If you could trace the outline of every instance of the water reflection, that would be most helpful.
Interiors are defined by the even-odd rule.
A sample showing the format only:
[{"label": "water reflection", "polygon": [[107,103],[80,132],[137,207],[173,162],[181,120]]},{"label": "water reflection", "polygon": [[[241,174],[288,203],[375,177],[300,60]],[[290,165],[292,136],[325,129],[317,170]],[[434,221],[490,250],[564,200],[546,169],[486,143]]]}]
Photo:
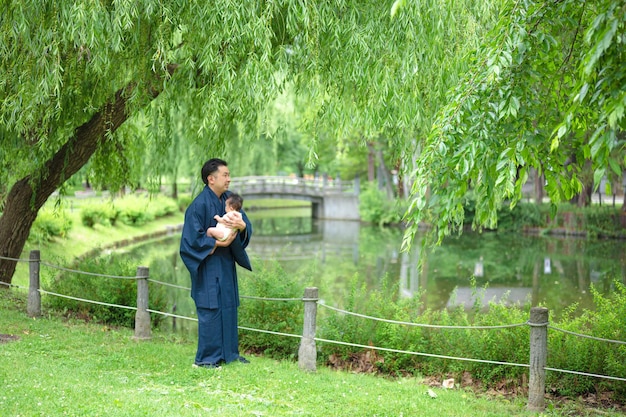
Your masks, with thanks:
[{"label": "water reflection", "polygon": [[[424,253],[419,238],[408,252],[401,252],[402,230],[365,226],[353,221],[320,221],[305,217],[282,218],[278,211],[275,218],[252,218],[255,234],[247,250],[255,262],[277,260],[290,276],[307,286],[316,286],[327,303],[341,307],[353,285],[364,285],[369,289],[382,289],[387,281],[396,284],[401,297],[420,297],[425,308],[439,309],[461,305],[469,308],[477,304],[484,305],[493,300],[547,306],[555,315],[574,303],[590,308],[593,300],[589,290],[592,283],[601,293],[610,294],[614,279],[625,281],[626,269],[626,241],[599,241],[489,233],[481,234],[468,233],[447,240],[439,247]],[[134,258],[138,264],[150,265],[150,278],[188,287],[190,278],[178,255],[179,236],[175,234],[168,239],[143,245],[126,252],[123,256]],[[180,315],[193,316],[195,312],[188,291],[172,289],[169,303]],[[248,272],[241,270],[242,279],[246,279]],[[421,259],[424,268],[417,269]],[[474,279],[478,290],[472,286]]]}]

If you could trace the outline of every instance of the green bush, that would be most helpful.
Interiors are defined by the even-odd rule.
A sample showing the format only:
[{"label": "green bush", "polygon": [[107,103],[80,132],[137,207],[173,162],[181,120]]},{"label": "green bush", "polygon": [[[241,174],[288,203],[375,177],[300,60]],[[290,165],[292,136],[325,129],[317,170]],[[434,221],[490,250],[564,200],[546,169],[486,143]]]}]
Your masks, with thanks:
[{"label": "green bush", "polygon": [[93,227],[97,224],[105,226],[114,226],[119,216],[119,209],[118,211],[110,201],[98,203],[92,202],[84,204],[81,208],[81,220],[82,224],[88,227]]},{"label": "green bush", "polygon": [[[564,332],[554,329],[549,331],[548,349],[549,353],[549,366],[553,368],[574,370],[592,374],[622,376],[626,376],[626,345],[611,343],[602,340],[615,340],[626,342],[626,285],[616,280],[614,284],[615,290],[610,298],[602,295],[592,285],[591,289],[594,299],[595,311],[584,310],[582,314],[575,317],[565,314],[563,318],[557,322],[553,323],[553,327],[566,331]],[[615,396],[622,400],[626,399],[626,382],[617,382],[580,375],[555,373],[548,373],[548,384],[556,391],[569,396],[576,396],[595,391],[613,391]],[[586,338],[565,332],[570,332],[591,337]],[[572,306],[569,313],[574,312],[577,306]]]},{"label": "green bush", "polygon": [[72,221],[68,216],[66,210],[62,209],[49,209],[45,208],[40,210],[30,232],[29,239],[39,241],[49,241],[56,237],[64,238],[72,227]]},{"label": "green bush", "polygon": [[[241,326],[289,334],[301,335],[303,319],[303,301],[269,301],[243,298],[239,311],[239,322]],[[254,277],[249,274],[241,275],[239,279],[240,293],[252,295],[263,298],[293,298],[301,297],[304,292],[304,287],[286,274],[277,261],[265,262],[256,261]],[[240,346],[245,351],[254,351],[270,357],[279,358],[296,358],[300,339],[293,337],[278,337],[274,334],[244,331],[240,333]]]},{"label": "green bush", "polygon": [[192,201],[192,196],[188,194],[184,194],[186,195],[179,195],[178,199],[176,201],[178,208],[181,212],[184,212],[191,203]]},{"label": "green bush", "polygon": [[[72,270],[80,272],[64,271],[50,280],[49,291],[68,296],[99,302],[133,307],[137,306],[137,284],[135,279],[137,266],[127,261],[109,256],[88,259],[75,266]],[[48,307],[73,315],[112,325],[117,325],[134,328],[135,310],[111,306],[90,303],[62,297],[51,296],[44,299]],[[161,286],[149,286],[149,308],[160,311],[165,311],[167,302],[165,289]],[[162,319],[162,315],[152,315],[152,324],[156,328]]]},{"label": "green bush", "polygon": [[119,220],[124,224],[134,226],[141,226],[155,219],[155,214],[150,208],[150,202],[147,197],[132,195],[130,195],[116,201],[115,205],[119,211]]},{"label": "green bush", "polygon": [[[497,231],[521,231],[525,228],[530,227],[540,227],[545,225],[539,205],[532,203],[519,202],[512,210],[507,202],[497,209]],[[471,193],[469,193],[464,203],[464,224],[468,229],[472,224],[475,217],[475,211],[476,203]]]},{"label": "green bush", "polygon": [[362,220],[369,223],[381,225],[398,224],[402,221],[402,217],[407,207],[401,207],[405,202],[401,200],[389,199],[383,191],[378,189],[375,183],[369,181],[364,187],[359,197],[359,213]]},{"label": "green bush", "polygon": [[[422,355],[388,351],[376,351],[353,346],[326,343],[321,346],[319,359],[325,364],[359,371],[370,370],[389,375],[421,374],[441,377],[451,375],[458,378],[466,372],[489,388],[505,383],[517,386],[526,383],[528,370],[524,367],[458,360],[441,357],[476,359],[515,364],[528,364],[530,349],[529,327],[525,325],[529,317],[530,305],[507,306],[506,299],[491,304],[485,309],[478,303],[468,311],[462,306],[451,309],[422,311],[418,296],[408,299],[399,298],[396,291],[380,290],[367,292],[364,288],[354,288],[344,302],[346,311],[385,319],[380,321],[322,309],[325,314],[318,322],[317,337],[366,346],[374,346],[402,351],[427,353]],[[626,376],[626,349],[624,345],[588,339],[550,329],[548,341],[548,367],[601,375]],[[574,318],[567,316],[552,325],[557,328],[602,339],[626,341],[626,285],[615,281],[615,296],[606,299],[593,289],[596,308]],[[626,399],[626,383],[570,374],[551,372],[548,380],[550,389],[568,396],[575,396],[598,392],[612,392],[618,401]],[[439,326],[473,326],[467,329],[443,328]],[[426,326],[420,327],[390,322],[419,323]],[[498,326],[511,325],[503,328],[480,329],[481,326]]]},{"label": "green bush", "polygon": [[129,195],[114,201],[90,202],[83,205],[81,209],[81,220],[84,225],[88,227],[92,227],[97,224],[108,226],[114,226],[118,220],[127,225],[140,226],[157,218],[166,216],[177,212],[179,208],[176,201],[163,195],[146,196]]},{"label": "green bush", "polygon": [[173,199],[162,195],[157,195],[150,197],[149,206],[155,218],[158,218],[173,214],[179,211],[178,203]]},{"label": "green bush", "polygon": [[624,237],[625,235],[623,227],[621,225],[621,214],[619,209],[605,206],[594,206],[588,207],[583,211],[584,217],[585,229],[590,236],[595,237]]}]

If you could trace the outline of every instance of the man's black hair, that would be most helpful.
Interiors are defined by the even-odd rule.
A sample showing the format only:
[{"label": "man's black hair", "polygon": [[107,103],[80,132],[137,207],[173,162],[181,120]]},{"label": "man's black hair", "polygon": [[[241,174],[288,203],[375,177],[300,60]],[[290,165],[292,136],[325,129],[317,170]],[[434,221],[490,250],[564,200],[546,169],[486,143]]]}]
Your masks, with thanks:
[{"label": "man's black hair", "polygon": [[212,174],[218,170],[220,166],[228,166],[227,162],[221,159],[217,158],[213,158],[207,161],[206,161],[202,168],[201,173],[203,182],[208,185],[207,177]]}]

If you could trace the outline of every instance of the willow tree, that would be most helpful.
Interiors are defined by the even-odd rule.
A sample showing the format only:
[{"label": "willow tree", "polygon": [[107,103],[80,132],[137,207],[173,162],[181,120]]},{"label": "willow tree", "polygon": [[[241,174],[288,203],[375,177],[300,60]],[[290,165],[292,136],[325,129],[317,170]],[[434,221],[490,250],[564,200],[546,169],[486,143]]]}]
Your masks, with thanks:
[{"label": "willow tree", "polygon": [[[222,154],[234,128],[259,138],[260,112],[289,82],[318,108],[308,126],[314,133],[316,125],[334,133],[339,142],[359,131],[362,137],[383,133],[394,139],[394,147],[404,150],[419,131],[424,132],[434,105],[428,96],[444,89],[460,70],[458,57],[479,38],[492,15],[491,2],[432,0],[406,5],[402,14],[391,15],[390,5],[371,0],[342,0],[330,2],[227,0],[208,2],[174,0],[82,1],[3,0],[0,21],[0,208],[0,282],[11,283],[16,264],[39,209],[62,184],[89,161],[90,177],[113,188],[129,182],[144,160],[146,148],[161,150],[163,156],[169,155],[169,130],[185,140],[198,165],[208,157]],[[142,113],[155,133],[140,136],[128,121]],[[174,130],[163,129],[162,123],[171,123],[173,111],[183,123]]]},{"label": "willow tree", "polygon": [[473,65],[464,78],[450,92],[447,105],[441,108],[416,163],[415,178],[410,209],[407,216],[414,224],[405,237],[405,243],[410,244],[419,221],[425,220],[435,225],[432,236],[437,242],[450,233],[460,231],[464,217],[464,201],[470,189],[476,201],[475,227],[494,227],[497,223],[497,210],[504,202],[514,206],[522,197],[521,190],[531,168],[536,170],[546,178],[546,189],[555,210],[560,201],[568,200],[582,191],[588,180],[596,187],[604,176],[621,176],[625,165],[626,49],[626,3],[622,0],[581,1],[577,0],[521,0],[509,3],[485,41],[472,56]]}]

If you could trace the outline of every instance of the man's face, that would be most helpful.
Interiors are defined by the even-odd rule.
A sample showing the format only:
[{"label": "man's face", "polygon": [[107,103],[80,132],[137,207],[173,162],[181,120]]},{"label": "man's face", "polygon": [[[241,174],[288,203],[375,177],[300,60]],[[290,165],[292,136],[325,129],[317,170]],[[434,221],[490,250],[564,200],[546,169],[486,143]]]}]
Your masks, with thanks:
[{"label": "man's face", "polygon": [[217,194],[215,195],[221,196],[224,192],[228,190],[229,185],[230,181],[230,174],[229,170],[227,166],[220,166],[217,171],[212,174],[208,175],[208,180],[210,188]]}]

